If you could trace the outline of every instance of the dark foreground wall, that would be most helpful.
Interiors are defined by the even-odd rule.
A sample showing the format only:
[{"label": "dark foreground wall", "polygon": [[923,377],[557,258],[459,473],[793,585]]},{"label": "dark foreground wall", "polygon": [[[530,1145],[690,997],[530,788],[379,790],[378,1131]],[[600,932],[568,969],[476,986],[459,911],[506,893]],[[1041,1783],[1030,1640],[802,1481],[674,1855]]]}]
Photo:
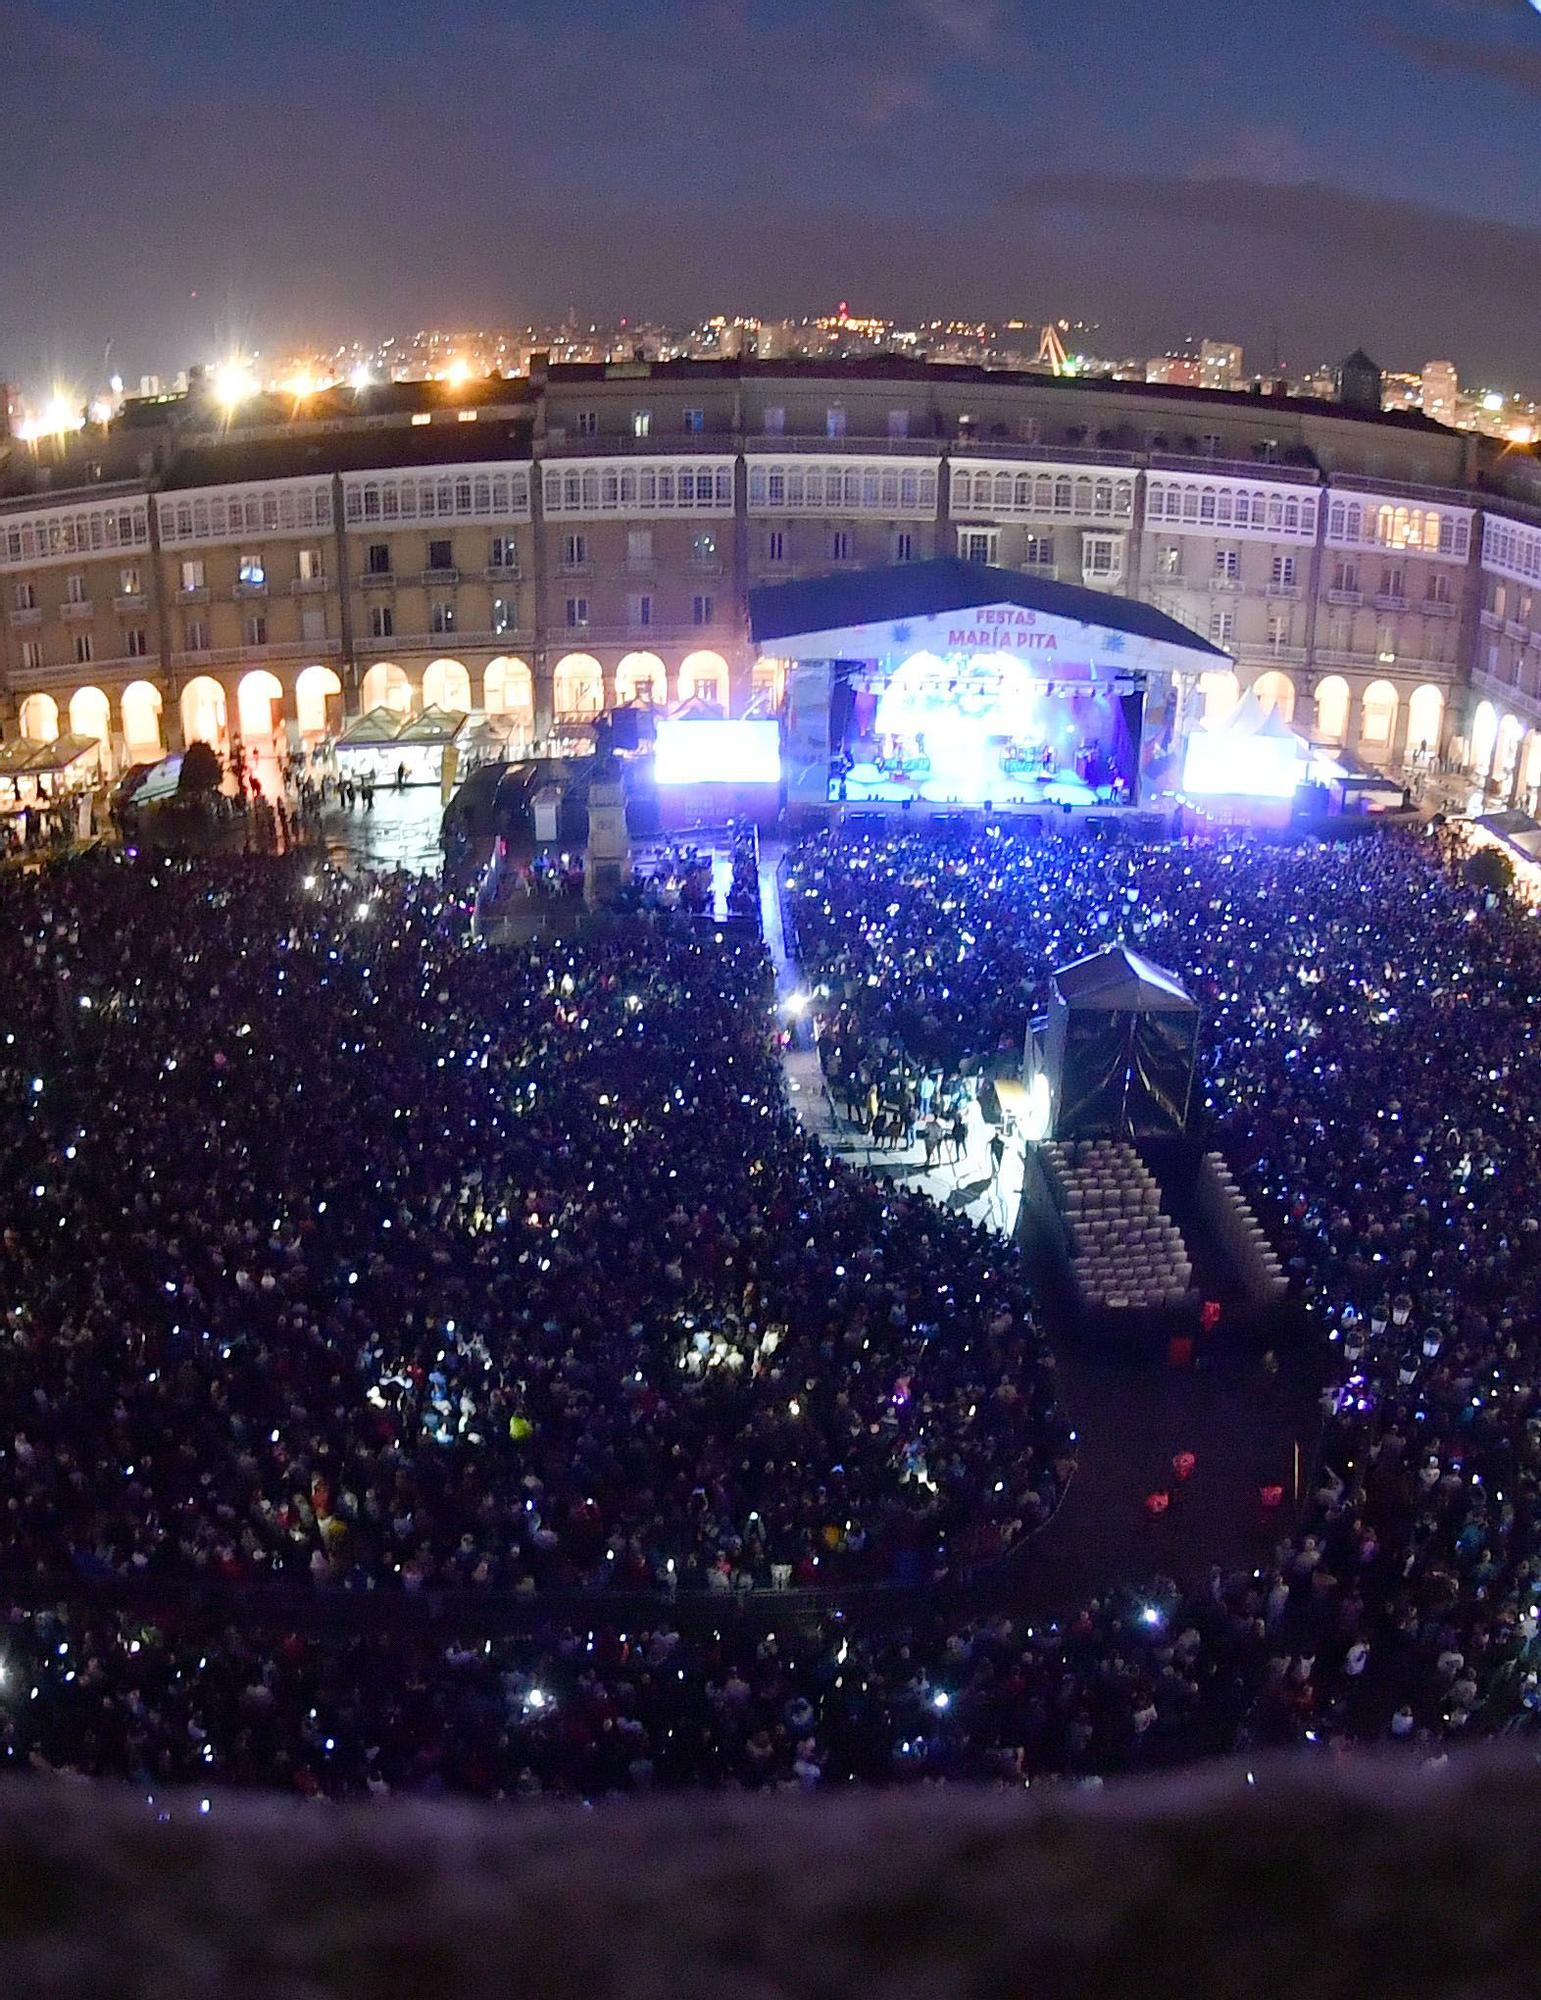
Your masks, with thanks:
[{"label": "dark foreground wall", "polygon": [[987,1996],[1348,2000],[1496,2000],[1541,1993],[1541,1774],[1527,1758],[1472,1761],[1439,1774],[1362,1762],[1350,1771],[1260,1765],[1255,1788],[1237,1771],[1128,1786],[1099,1796],[939,1793],[802,1802],[664,1803],[599,1811],[391,1806],[347,1812],[217,1798],[207,1818],[187,1799],[160,1825],[142,1798],[59,1783],[0,1793],[0,1995],[173,2000],[316,2000],[336,1995],[410,1999],[699,2000],[858,1996],[879,2000],[986,2000]]}]

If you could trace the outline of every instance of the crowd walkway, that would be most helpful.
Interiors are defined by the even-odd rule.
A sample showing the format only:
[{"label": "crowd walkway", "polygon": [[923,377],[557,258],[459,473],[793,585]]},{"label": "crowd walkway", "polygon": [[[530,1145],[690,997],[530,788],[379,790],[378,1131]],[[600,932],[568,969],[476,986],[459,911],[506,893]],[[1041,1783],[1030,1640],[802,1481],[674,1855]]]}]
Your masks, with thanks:
[{"label": "crowd walkway", "polygon": [[[1185,1584],[1202,1583],[1212,1565],[1266,1564],[1292,1516],[1297,1480],[1308,1473],[1316,1407],[1307,1369],[1288,1355],[1274,1374],[1252,1352],[1228,1351],[1222,1338],[1195,1368],[1172,1369],[1145,1354],[1124,1355],[1050,1327],[1050,1339],[1066,1408],[1077,1429],[1078,1467],[1056,1517],[1024,1566],[1015,1608],[1047,1619],[1070,1614],[1100,1581],[1168,1575]],[[776,872],[783,848],[768,842],[761,856],[762,922],[775,969],[778,1000],[793,1034],[782,1058],[793,1105],[833,1155],[861,1168],[926,1190],[937,1201],[1010,1239],[1019,1226],[1023,1176],[1021,1141],[1009,1142],[999,1175],[992,1173],[991,1127],[974,1101],[968,1105],[968,1141],[963,1158],[926,1168],[921,1146],[874,1149],[832,1102],[813,1039],[802,976],[786,945]],[[1189,1451],[1198,1461],[1189,1479],[1175,1479],[1172,1460]],[[1164,1512],[1147,1510],[1149,1494],[1171,1495]],[[1279,1507],[1264,1506],[1263,1490],[1282,1486]]]}]

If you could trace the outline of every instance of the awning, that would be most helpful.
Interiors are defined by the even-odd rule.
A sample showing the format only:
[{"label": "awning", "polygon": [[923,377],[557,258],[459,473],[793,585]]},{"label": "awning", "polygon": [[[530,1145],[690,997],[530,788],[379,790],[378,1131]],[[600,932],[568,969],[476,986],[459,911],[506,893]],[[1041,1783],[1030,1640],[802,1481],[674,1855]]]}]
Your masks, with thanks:
[{"label": "awning", "polygon": [[341,746],[362,746],[393,743],[401,733],[405,719],[397,711],[380,704],[350,722],[337,740]]},{"label": "awning", "polygon": [[420,715],[406,723],[398,732],[395,741],[404,744],[429,745],[453,741],[466,727],[468,717],[463,711],[450,711],[437,706],[428,706]]}]

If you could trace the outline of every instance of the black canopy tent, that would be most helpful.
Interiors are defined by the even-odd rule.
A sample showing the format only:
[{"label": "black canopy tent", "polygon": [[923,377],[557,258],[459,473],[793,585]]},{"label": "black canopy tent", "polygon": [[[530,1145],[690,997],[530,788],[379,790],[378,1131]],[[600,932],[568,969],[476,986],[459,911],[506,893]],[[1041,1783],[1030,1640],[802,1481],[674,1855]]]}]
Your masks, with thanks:
[{"label": "black canopy tent", "polygon": [[1199,1007],[1176,978],[1123,945],[1112,945],[1067,966],[1054,975],[1050,1005],[1044,1029],[1042,1065],[1048,1075],[1055,1138],[1141,1138],[1185,1131],[1197,1048]]}]

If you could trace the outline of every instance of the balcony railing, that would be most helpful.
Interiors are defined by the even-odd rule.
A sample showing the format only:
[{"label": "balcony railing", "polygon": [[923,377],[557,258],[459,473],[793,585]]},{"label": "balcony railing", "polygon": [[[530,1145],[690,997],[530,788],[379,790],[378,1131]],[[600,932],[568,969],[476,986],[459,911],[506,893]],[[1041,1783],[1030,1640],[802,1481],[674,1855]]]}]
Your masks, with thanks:
[{"label": "balcony railing", "polygon": [[245,579],[237,581],[232,587],[232,595],[237,599],[267,598],[269,586],[266,580]]},{"label": "balcony railing", "polygon": [[518,565],[488,565],[483,573],[484,579],[489,583],[494,585],[516,583],[522,579],[522,571]]},{"label": "balcony railing", "polygon": [[121,613],[143,613],[147,607],[147,595],[143,591],[119,593],[114,599],[115,609]]},{"label": "balcony railing", "polygon": [[68,599],[60,607],[60,616],[67,622],[83,622],[94,618],[94,603],[88,599]]},{"label": "balcony railing", "polygon": [[1266,587],[1266,595],[1269,599],[1293,601],[1298,599],[1301,593],[1299,584],[1283,582],[1270,582]]},{"label": "balcony railing", "polygon": [[1363,601],[1363,594],[1359,589],[1337,588],[1330,588],[1326,593],[1327,601],[1331,604],[1347,606],[1360,606]]},{"label": "balcony railing", "polygon": [[259,659],[264,662],[275,660],[303,660],[309,663],[335,663],[340,656],[334,641],[314,641],[271,642],[219,649],[177,650],[172,655],[173,662],[213,666],[235,666],[248,659]]},{"label": "balcony railing", "polygon": [[1237,576],[1223,574],[1212,576],[1209,580],[1209,588],[1211,592],[1238,593],[1241,589],[1241,579]]},{"label": "balcony railing", "polygon": [[358,580],[361,587],[366,589],[377,588],[394,588],[398,579],[392,570],[366,570],[360,573]]},{"label": "balcony railing", "polygon": [[314,575],[307,577],[296,577],[291,584],[291,593],[297,596],[321,594],[328,590],[331,580],[325,576]]},{"label": "balcony railing", "polygon": [[1376,608],[1385,611],[1401,611],[1408,608],[1408,601],[1404,593],[1390,592],[1377,593],[1375,600]]},{"label": "balcony railing", "polygon": [[[911,456],[926,459],[937,459],[949,449],[959,455],[1014,456],[1019,458],[1029,456],[1029,448],[999,440],[914,438],[894,439],[885,436],[866,438],[850,435],[839,437],[753,433],[743,436],[743,451],[750,456],[795,455]],[[1031,447],[1031,455],[1038,456],[1038,447]]]},{"label": "balcony railing", "polygon": [[201,585],[180,588],[177,594],[177,600],[180,605],[190,606],[195,605],[208,605],[210,601],[210,592],[207,586]]},{"label": "balcony railing", "polygon": [[428,567],[423,570],[418,580],[424,587],[445,586],[453,586],[460,582],[460,570],[452,565],[443,567]]},{"label": "balcony railing", "polygon": [[1308,656],[1304,646],[1276,645],[1264,641],[1256,644],[1240,644],[1237,649],[1239,659],[1245,664],[1262,668],[1279,665],[1302,665]]},{"label": "balcony railing", "polygon": [[9,622],[13,629],[23,629],[36,627],[41,624],[43,615],[40,607],[34,606],[13,607],[8,614]]}]

